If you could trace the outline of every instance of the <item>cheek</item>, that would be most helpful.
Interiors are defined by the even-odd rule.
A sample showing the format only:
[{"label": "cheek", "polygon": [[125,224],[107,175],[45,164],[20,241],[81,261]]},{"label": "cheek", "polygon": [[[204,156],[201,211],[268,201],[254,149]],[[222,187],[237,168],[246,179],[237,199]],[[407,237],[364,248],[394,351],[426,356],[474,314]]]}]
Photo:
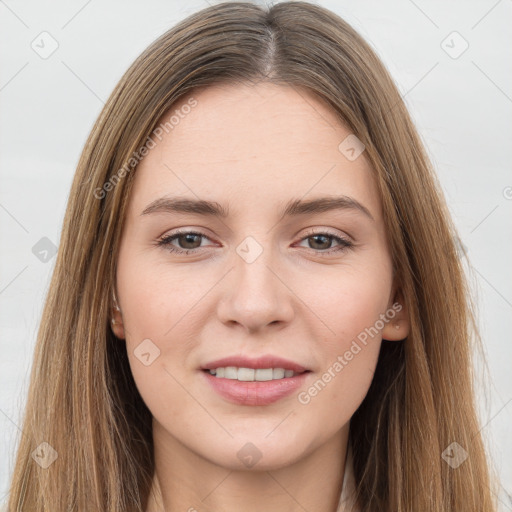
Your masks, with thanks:
[{"label": "cheek", "polygon": [[[139,339],[149,338],[154,339],[161,344],[175,336],[177,331],[187,330],[199,308],[196,307],[206,290],[215,283],[197,277],[198,273],[175,266],[167,265],[161,261],[156,262],[143,254],[137,255],[136,251],[130,252],[127,248],[126,255],[120,254],[118,269],[118,289],[122,298],[123,321],[128,332],[127,336],[134,342]],[[202,273],[201,278],[209,277]]]},{"label": "cheek", "polygon": [[329,327],[336,332],[318,348],[322,363],[315,373],[314,378],[298,397],[298,402],[305,407],[304,414],[314,422],[319,430],[325,429],[329,432],[333,432],[349,421],[365,397],[372,382],[381,344],[381,332],[375,326],[386,302],[374,297],[371,301],[368,294],[359,289],[359,294],[338,294],[339,300],[329,316]]},{"label": "cheek", "polygon": [[383,327],[381,319],[388,305],[392,286],[392,271],[389,262],[385,259],[374,258],[363,265],[358,264],[341,266],[332,271],[321,280],[311,280],[309,276],[300,277],[301,283],[300,293],[304,303],[311,306],[311,310],[316,313],[326,328],[326,336],[323,343],[324,349],[332,353],[343,352],[349,348],[352,340],[358,337],[362,342],[380,338],[380,333]]},{"label": "cheek", "polygon": [[215,276],[165,265],[162,261],[155,262],[127,246],[125,252],[121,250],[118,261],[117,288],[122,299],[121,305],[126,338],[126,344],[131,371],[137,387],[144,401],[155,417],[175,417],[187,404],[187,394],[184,390],[185,379],[192,368],[190,356],[196,345],[204,325],[204,311],[201,300],[207,290],[215,285]]},{"label": "cheek", "polygon": [[321,344],[317,344],[317,349],[321,356],[321,366],[318,370],[314,386],[306,390],[302,403],[316,402],[320,416],[327,402],[337,409],[338,414],[351,416],[364,398],[372,381],[379,354],[382,336],[382,329],[386,322],[386,311],[392,286],[391,271],[386,260],[358,268],[346,268],[332,276],[316,293],[310,293],[308,299],[321,314],[322,319],[327,328]]},{"label": "cheek", "polygon": [[358,341],[354,340],[346,346],[344,351],[336,355],[333,363],[329,365],[321,378],[323,380],[331,380],[334,384],[332,387],[332,396],[333,404],[337,404],[340,408],[345,409],[350,404],[348,408],[351,416],[364,398],[371,384],[376,366],[381,343],[380,337],[376,338],[369,343],[365,344]]}]

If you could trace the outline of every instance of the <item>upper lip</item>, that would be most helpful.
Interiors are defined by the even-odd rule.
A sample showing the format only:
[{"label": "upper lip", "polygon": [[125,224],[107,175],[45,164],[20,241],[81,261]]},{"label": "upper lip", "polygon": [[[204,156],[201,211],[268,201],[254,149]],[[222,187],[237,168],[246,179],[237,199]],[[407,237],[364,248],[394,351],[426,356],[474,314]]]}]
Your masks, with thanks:
[{"label": "upper lip", "polygon": [[250,358],[242,356],[235,356],[227,357],[213,361],[201,366],[201,370],[208,370],[226,367],[248,368],[257,369],[280,368],[287,370],[292,370],[297,373],[301,373],[308,370],[300,364],[277,356],[269,355],[265,355],[255,358]]}]

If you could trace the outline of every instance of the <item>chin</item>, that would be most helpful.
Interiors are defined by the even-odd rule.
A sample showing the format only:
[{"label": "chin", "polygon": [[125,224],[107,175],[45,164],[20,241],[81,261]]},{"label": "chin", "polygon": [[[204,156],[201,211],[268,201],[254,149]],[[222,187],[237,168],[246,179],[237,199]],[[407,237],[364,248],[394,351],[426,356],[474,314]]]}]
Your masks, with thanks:
[{"label": "chin", "polygon": [[305,456],[310,443],[305,440],[299,440],[288,435],[277,436],[273,439],[267,438],[260,432],[252,436],[250,434],[235,438],[222,445],[216,444],[215,450],[204,454],[198,453],[214,464],[235,471],[263,471],[276,470],[293,464]]}]

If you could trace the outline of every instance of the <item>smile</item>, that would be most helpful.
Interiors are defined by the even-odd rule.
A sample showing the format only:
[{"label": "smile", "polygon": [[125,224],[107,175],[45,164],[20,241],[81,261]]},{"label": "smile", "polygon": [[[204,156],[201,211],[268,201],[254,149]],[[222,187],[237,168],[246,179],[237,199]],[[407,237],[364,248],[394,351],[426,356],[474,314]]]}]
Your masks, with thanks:
[{"label": "smile", "polygon": [[214,369],[210,369],[209,373],[216,376],[218,378],[222,378],[247,382],[256,381],[267,381],[293,377],[299,374],[298,372],[282,368],[250,368],[229,366],[227,367],[221,367]]}]

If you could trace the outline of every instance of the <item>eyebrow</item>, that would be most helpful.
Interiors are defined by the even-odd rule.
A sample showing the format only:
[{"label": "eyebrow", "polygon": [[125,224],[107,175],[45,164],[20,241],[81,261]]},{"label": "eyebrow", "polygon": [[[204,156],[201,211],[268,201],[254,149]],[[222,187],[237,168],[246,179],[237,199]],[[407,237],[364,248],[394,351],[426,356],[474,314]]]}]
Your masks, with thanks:
[{"label": "eyebrow", "polygon": [[[229,209],[216,202],[204,200],[172,197],[162,197],[152,202],[142,211],[141,215],[146,215],[154,213],[190,213],[198,215],[225,218],[229,217]],[[369,210],[362,204],[353,198],[346,196],[337,196],[333,197],[322,197],[310,200],[293,199],[286,206],[282,214],[282,217],[321,213],[336,210],[346,210],[359,212],[363,214],[373,221],[376,221]]]}]

